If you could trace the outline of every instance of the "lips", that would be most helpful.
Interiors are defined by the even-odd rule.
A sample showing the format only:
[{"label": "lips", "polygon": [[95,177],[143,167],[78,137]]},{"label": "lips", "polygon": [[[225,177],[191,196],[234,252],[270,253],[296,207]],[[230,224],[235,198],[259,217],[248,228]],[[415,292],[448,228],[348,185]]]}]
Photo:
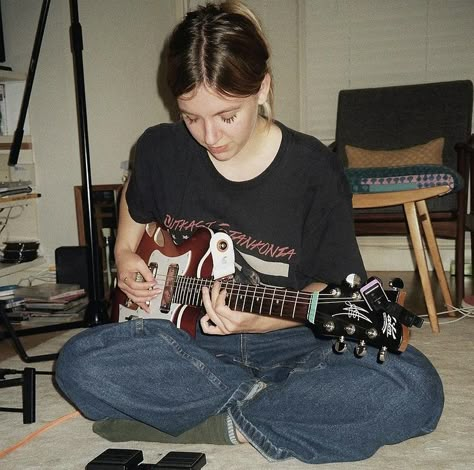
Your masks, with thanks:
[{"label": "lips", "polygon": [[224,146],[214,147],[210,147],[209,146],[208,151],[213,154],[218,154],[223,153],[227,150],[227,146],[225,144]]}]

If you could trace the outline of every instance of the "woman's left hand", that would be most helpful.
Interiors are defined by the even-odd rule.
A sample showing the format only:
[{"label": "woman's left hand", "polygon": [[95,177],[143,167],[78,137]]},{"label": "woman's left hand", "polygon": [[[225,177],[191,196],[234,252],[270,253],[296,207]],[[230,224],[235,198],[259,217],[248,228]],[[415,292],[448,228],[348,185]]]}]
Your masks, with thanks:
[{"label": "woman's left hand", "polygon": [[201,318],[200,323],[204,334],[223,335],[242,333],[262,333],[285,328],[302,325],[301,323],[279,318],[267,317],[249,313],[231,310],[226,304],[227,293],[225,289],[221,289],[221,283],[217,280],[210,289],[203,286],[202,293],[203,303],[207,313]]}]

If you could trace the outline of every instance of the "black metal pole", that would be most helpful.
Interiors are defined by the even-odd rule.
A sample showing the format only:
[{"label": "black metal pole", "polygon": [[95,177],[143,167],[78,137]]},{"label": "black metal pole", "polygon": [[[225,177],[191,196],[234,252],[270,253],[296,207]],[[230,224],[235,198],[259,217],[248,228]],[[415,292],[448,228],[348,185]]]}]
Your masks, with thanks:
[{"label": "black metal pole", "polygon": [[85,234],[88,248],[88,255],[89,303],[86,310],[84,321],[87,326],[94,326],[108,322],[107,305],[104,299],[104,280],[100,260],[101,255],[98,244],[98,238],[95,220],[93,216],[93,208],[89,141],[88,136],[87,115],[82,54],[83,47],[82,34],[82,29],[79,19],[77,0],[70,0],[70,14],[71,18],[70,35],[73,58],[76,95],[76,100],[78,123],[79,141],[82,169],[82,180],[83,186],[82,190]]},{"label": "black metal pole", "polygon": [[14,166],[17,164],[24,133],[24,126],[36,69],[47,18],[50,5],[50,0],[43,0],[42,6],[39,19],[33,48],[26,80],[24,92],[21,105],[19,112],[19,116],[17,125],[10,150],[8,164],[10,166]]}]

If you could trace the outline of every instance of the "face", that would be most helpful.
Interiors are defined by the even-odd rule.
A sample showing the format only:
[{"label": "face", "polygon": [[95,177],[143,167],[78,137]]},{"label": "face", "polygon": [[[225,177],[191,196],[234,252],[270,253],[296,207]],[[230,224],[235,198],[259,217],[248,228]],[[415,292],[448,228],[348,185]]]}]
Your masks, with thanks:
[{"label": "face", "polygon": [[248,97],[226,97],[219,94],[214,90],[202,85],[192,92],[188,94],[180,96],[177,101],[186,126],[195,140],[207,150],[210,156],[222,162],[227,161],[245,154],[245,149],[251,148],[252,142],[256,138],[258,115],[258,105],[264,103],[267,98],[266,80],[263,81],[261,90],[255,95]]}]

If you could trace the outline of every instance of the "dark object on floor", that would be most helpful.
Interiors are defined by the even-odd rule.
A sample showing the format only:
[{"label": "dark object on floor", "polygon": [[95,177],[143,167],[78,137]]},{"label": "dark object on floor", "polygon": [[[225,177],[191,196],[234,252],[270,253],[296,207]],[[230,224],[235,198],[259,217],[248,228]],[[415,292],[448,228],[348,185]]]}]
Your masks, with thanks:
[{"label": "dark object on floor", "polygon": [[108,449],[87,464],[86,470],[176,470],[200,470],[206,463],[206,458],[204,453],[196,452],[169,452],[157,464],[140,464],[143,460],[143,454],[141,450],[123,449]]},{"label": "dark object on floor", "polygon": [[[36,372],[35,368],[25,368],[24,370],[0,369],[0,388],[3,388],[22,385],[22,408],[0,407],[0,411],[11,412],[21,412],[23,415],[23,424],[30,424],[35,422],[36,398],[35,388],[36,382]],[[6,375],[20,375],[20,377],[7,379]]]}]

